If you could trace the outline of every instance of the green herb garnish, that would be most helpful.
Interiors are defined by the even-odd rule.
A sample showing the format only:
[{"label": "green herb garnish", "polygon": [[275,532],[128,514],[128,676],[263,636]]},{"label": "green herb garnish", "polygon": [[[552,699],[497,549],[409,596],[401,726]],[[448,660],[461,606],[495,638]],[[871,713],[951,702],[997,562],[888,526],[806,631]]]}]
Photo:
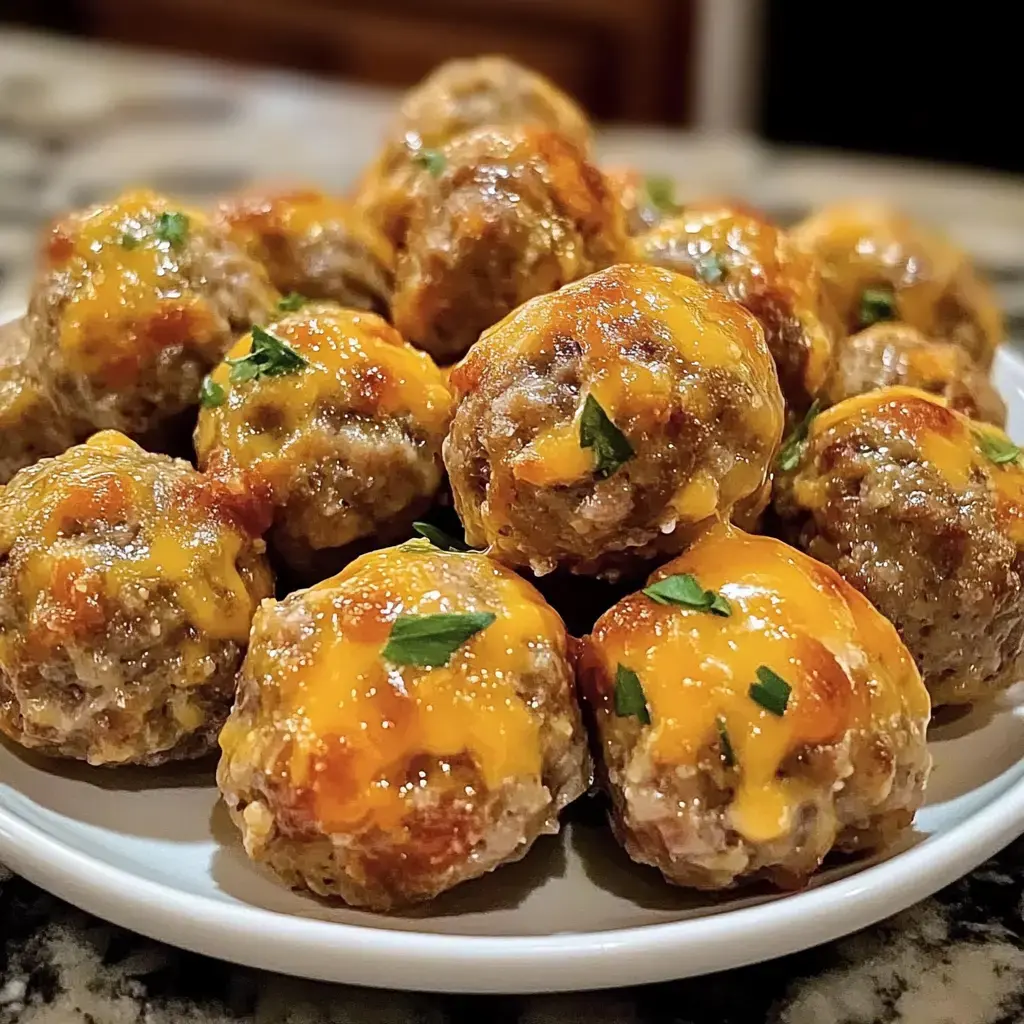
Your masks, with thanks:
[{"label": "green herb garnish", "polygon": [[889,321],[897,318],[896,298],[892,289],[888,287],[872,287],[864,290],[861,296],[858,319],[861,328],[865,328],[882,321]]},{"label": "green herb garnish", "polygon": [[722,258],[714,253],[708,253],[698,258],[695,262],[695,268],[698,278],[709,285],[720,283],[725,277],[727,268]]},{"label": "green herb garnish", "polygon": [[435,547],[443,551],[467,552],[471,550],[465,542],[450,535],[438,527],[426,522],[413,522],[413,531],[428,541]]},{"label": "green herb garnish", "polygon": [[175,248],[179,247],[185,240],[189,226],[188,216],[180,212],[165,212],[160,214],[158,219],[155,233],[157,238],[168,243]]},{"label": "green herb garnish", "polygon": [[302,295],[294,291],[281,298],[277,304],[278,311],[285,312],[291,312],[296,311],[309,301]]},{"label": "green herb garnish", "polygon": [[620,663],[617,668],[614,692],[614,702],[615,712],[618,717],[630,717],[635,716],[641,724],[648,725],[652,723],[644,692],[637,674]]},{"label": "green herb garnish", "polygon": [[674,198],[675,184],[671,177],[657,175],[646,177],[644,184],[644,191],[650,205],[665,213],[672,213],[680,209]]},{"label": "green herb garnish", "polygon": [[720,750],[723,762],[728,768],[736,767],[737,761],[731,741],[727,731],[726,722],[723,716],[719,715],[716,718],[716,728],[718,733]]},{"label": "green herb garnish", "polygon": [[634,450],[626,437],[609,418],[595,398],[588,394],[585,400],[580,420],[579,436],[581,449],[593,449],[596,459],[596,475],[602,479],[609,477],[622,465],[634,456]]},{"label": "green herb garnish", "polygon": [[706,611],[725,617],[731,615],[731,606],[726,598],[712,590],[705,590],[692,574],[676,574],[664,578],[645,588],[642,593],[661,605],[671,604]]},{"label": "green herb garnish", "polygon": [[489,612],[445,613],[429,615],[401,615],[395,620],[388,640],[382,651],[383,657],[394,664],[433,668],[445,666],[454,652],[470,638],[492,624],[496,619],[496,614]]},{"label": "green herb garnish", "polygon": [[205,408],[214,408],[223,404],[227,397],[225,389],[219,384],[212,380],[211,376],[207,376],[203,379],[200,391],[200,403]]},{"label": "green herb garnish", "polygon": [[133,234],[128,232],[124,232],[121,237],[120,242],[121,247],[127,250],[132,250],[138,247],[142,240],[139,236]]},{"label": "green herb garnish", "polygon": [[766,666],[761,665],[756,671],[758,682],[750,685],[749,696],[764,709],[776,716],[782,717],[786,710],[791,691],[791,687],[782,677]]},{"label": "green herb garnish", "polygon": [[1017,462],[1022,454],[1022,450],[1007,438],[977,430],[975,434],[979,449],[989,461],[997,465],[1004,465]]},{"label": "green herb garnish", "polygon": [[820,401],[815,399],[800,422],[782,444],[777,459],[777,465],[779,469],[787,472],[796,468],[803,454],[803,448],[809,433],[810,426],[815,417],[819,414],[821,407]]},{"label": "green herb garnish", "polygon": [[248,354],[240,358],[227,360],[230,370],[230,379],[232,383],[241,383],[262,377],[282,375],[295,372],[308,365],[307,360],[282,340],[261,327],[255,325],[252,329],[252,347]]},{"label": "green herb garnish", "polygon": [[425,168],[432,177],[438,178],[446,167],[446,159],[443,153],[435,149],[422,149],[413,156],[414,162]]}]

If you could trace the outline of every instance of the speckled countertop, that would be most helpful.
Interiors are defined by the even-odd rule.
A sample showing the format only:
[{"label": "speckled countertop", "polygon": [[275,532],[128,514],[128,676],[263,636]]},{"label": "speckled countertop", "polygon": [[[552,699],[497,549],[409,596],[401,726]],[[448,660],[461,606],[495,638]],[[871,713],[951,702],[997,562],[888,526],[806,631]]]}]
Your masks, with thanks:
[{"label": "speckled countertop", "polygon": [[[1016,1024],[1024,1021],[1024,843],[1022,839],[965,879],[895,918],[835,944],[710,978],[591,995],[497,998],[416,996],[320,985],[267,975],[170,949],[90,918],[0,868],[0,1024],[448,1024],[570,1024],[612,1024]],[[38,227],[51,215],[141,182],[200,203],[251,179],[296,179],[344,189],[371,156],[394,96],[369,90],[322,85],[291,75],[232,71],[148,53],[125,52],[0,30],[0,312],[24,301]],[[607,130],[601,140],[602,157],[673,174],[694,191],[739,192],[786,221],[841,194],[885,196],[943,225],[975,254],[1001,290],[1012,333],[1024,337],[1024,191],[1019,180],[807,153],[779,153],[744,139],[694,139],[654,132]]]}]

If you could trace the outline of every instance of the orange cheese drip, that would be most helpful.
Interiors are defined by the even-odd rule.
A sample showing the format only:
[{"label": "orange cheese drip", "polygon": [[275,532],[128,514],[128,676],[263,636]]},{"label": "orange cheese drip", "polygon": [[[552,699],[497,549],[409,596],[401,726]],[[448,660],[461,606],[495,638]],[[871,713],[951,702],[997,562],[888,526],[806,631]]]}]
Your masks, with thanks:
[{"label": "orange cheese drip", "polygon": [[[309,589],[303,599],[311,612],[313,634],[300,656],[267,658],[265,684],[276,688],[275,719],[291,738],[291,755],[284,770],[292,787],[311,790],[315,817],[328,831],[370,824],[387,830],[398,827],[417,779],[409,777],[410,765],[423,754],[442,760],[470,755],[489,791],[511,778],[540,777],[542,758],[538,720],[517,693],[517,677],[531,670],[532,654],[540,645],[565,658],[567,640],[561,620],[532,587],[513,574],[477,554],[442,554],[424,542],[374,552],[357,560],[337,576]],[[397,616],[471,611],[494,612],[498,619],[458,648],[445,666],[430,669],[388,664],[381,654]],[[227,755],[242,759],[253,737],[232,721],[222,735],[221,744]],[[250,657],[260,658],[259,625]],[[263,661],[257,660],[254,670],[264,672]]]},{"label": "orange cheese drip", "polygon": [[[660,764],[695,767],[708,747],[717,742],[719,719],[724,723],[737,761],[738,787],[729,812],[732,827],[753,842],[769,841],[789,831],[802,796],[801,781],[779,776],[787,758],[805,746],[840,740],[847,731],[896,732],[904,715],[923,728],[930,712],[929,699],[916,668],[891,625],[832,570],[771,538],[748,535],[727,526],[714,526],[686,554],[662,567],[656,577],[691,572],[703,586],[725,595],[733,610],[728,618],[680,607],[659,605],[640,593],[627,598],[599,620],[592,639],[609,681],[620,663],[638,674],[653,721],[644,739],[651,757]],[[791,686],[785,715],[778,717],[762,707],[748,693],[761,665],[770,668]]]}]

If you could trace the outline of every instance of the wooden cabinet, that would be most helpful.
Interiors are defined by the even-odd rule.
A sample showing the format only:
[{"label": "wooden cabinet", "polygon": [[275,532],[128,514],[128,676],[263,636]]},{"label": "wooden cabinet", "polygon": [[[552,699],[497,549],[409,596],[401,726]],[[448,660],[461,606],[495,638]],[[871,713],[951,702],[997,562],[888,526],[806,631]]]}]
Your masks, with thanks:
[{"label": "wooden cabinet", "polygon": [[413,84],[445,58],[502,52],[544,72],[578,98],[596,117],[614,120],[685,123],[692,89],[694,0],[406,0],[77,0],[78,21],[89,34],[130,43],[154,45],[249,63],[270,64],[376,84],[404,87]]}]

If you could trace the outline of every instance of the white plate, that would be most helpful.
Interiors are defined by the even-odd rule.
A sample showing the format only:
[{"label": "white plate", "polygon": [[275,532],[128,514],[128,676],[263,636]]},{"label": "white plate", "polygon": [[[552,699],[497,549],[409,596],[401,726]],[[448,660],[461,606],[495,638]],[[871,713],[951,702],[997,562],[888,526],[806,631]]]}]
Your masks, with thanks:
[{"label": "white plate", "polygon": [[[244,964],[313,978],[384,987],[457,992],[536,992],[638,984],[715,971],[781,955],[838,937],[896,912],[958,878],[1024,830],[1024,684],[993,704],[934,727],[930,736],[935,765],[926,803],[902,849],[868,866],[848,865],[823,872],[810,889],[795,895],[718,899],[670,888],[651,870],[631,865],[602,826],[579,813],[561,837],[541,839],[525,861],[460,888],[414,915],[388,917],[335,908],[282,888],[248,862],[212,785],[210,767],[182,772],[108,771],[49,764],[0,745],[0,859],[31,880],[89,911],[157,939]],[[1024,437],[1024,361],[1005,350],[997,362],[996,381],[1010,405],[1010,432]]]}]

